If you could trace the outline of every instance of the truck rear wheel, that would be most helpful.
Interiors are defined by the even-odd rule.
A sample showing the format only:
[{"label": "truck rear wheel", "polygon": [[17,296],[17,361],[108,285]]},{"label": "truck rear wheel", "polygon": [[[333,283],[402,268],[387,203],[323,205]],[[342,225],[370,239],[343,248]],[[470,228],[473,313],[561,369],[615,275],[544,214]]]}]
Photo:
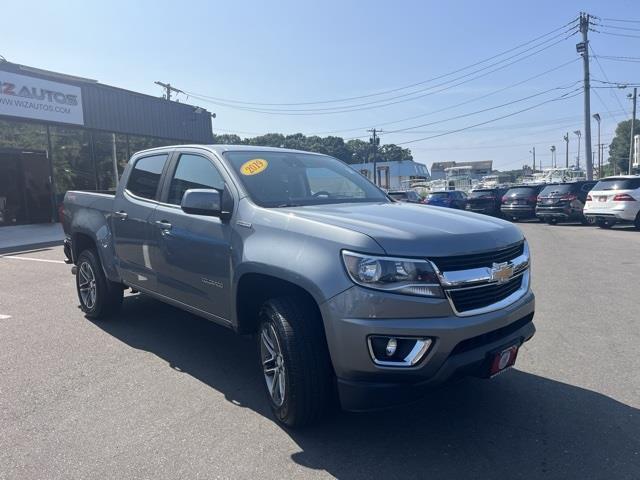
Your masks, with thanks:
[{"label": "truck rear wheel", "polygon": [[300,427],[316,422],[325,415],[333,404],[335,399],[333,373],[321,319],[316,307],[307,300],[297,297],[280,297],[266,301],[259,312],[260,325],[257,337],[258,349],[267,392],[273,413],[279,422],[289,427]]},{"label": "truck rear wheel", "polygon": [[115,313],[120,309],[123,298],[123,289],[121,284],[115,283],[108,280],[104,274],[100,262],[95,251],[87,249],[78,256],[76,278],[76,286],[81,308],[87,317],[91,319],[103,319]]}]

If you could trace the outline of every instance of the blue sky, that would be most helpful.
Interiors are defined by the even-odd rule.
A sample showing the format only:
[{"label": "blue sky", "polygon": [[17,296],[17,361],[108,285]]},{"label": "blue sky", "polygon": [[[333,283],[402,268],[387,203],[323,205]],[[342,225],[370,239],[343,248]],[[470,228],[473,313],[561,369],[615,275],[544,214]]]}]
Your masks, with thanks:
[{"label": "blue sky", "polygon": [[[209,103],[202,96],[258,103],[293,103],[323,101],[375,94],[429,79],[465,67],[547,33],[573,20],[582,10],[603,18],[640,19],[640,1],[459,1],[352,1],[324,0],[320,2],[239,0],[232,2],[188,1],[92,2],[30,2],[28,19],[3,23],[1,54],[12,62],[93,78],[108,84],[159,96],[161,92],[154,80],[166,81],[199,97],[180,95],[178,100],[202,106],[217,114],[213,131],[244,136],[270,132],[309,133],[333,131],[346,138],[366,136],[365,128],[381,126],[388,131],[433,122],[441,122],[403,132],[383,134],[382,142],[407,143],[416,159],[430,166],[433,161],[493,159],[497,168],[515,168],[530,162],[530,147],[536,146],[538,160],[548,165],[552,143],[564,155],[563,133],[582,128],[582,96],[552,103],[473,129],[420,141],[414,140],[443,133],[503,116],[573,91],[582,76],[582,66],[575,51],[578,35],[505,68],[455,87],[451,80],[538,44],[536,51],[556,41],[547,41],[557,33],[477,67],[411,89],[339,103],[257,108],[301,110],[369,103],[430,87],[427,96],[387,106],[334,114],[292,115],[256,112]],[[592,112],[602,115],[603,140],[610,140],[616,122],[630,117],[630,105],[625,92],[601,88],[592,97]],[[640,39],[591,32],[591,45],[598,55],[640,57]],[[593,79],[640,83],[640,63],[600,59],[604,74],[594,60],[591,66]],[[633,29],[606,27],[599,29],[640,37],[640,24],[599,20],[603,24]],[[449,118],[538,95],[502,108],[444,122]],[[556,67],[555,71],[483,98],[476,99]],[[577,154],[577,137],[572,135],[570,146],[571,158]],[[445,91],[434,93],[435,85],[444,83]],[[424,116],[392,124],[387,123],[420,115]]]}]

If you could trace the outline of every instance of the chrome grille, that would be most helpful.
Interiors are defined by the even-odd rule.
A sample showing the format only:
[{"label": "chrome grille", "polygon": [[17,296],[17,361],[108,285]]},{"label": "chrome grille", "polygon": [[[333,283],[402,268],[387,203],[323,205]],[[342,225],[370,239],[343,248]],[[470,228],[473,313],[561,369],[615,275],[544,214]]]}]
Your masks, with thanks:
[{"label": "chrome grille", "polygon": [[524,248],[524,240],[505,248],[475,254],[447,257],[434,257],[429,259],[438,267],[439,271],[447,272],[452,271],[465,270],[482,267],[491,267],[493,263],[500,263],[511,260],[523,254]]},{"label": "chrome grille", "polygon": [[520,275],[502,284],[488,284],[475,287],[449,290],[447,293],[454,306],[456,311],[461,313],[486,307],[505,299],[517,291],[522,285],[523,276]]}]

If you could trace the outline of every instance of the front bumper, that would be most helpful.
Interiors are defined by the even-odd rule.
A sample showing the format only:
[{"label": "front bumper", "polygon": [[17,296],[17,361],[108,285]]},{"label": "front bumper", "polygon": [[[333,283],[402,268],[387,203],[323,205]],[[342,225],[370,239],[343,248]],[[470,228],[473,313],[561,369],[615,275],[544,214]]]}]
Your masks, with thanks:
[{"label": "front bumper", "polygon": [[[420,397],[428,390],[450,379],[462,376],[481,375],[489,352],[505,344],[522,343],[531,338],[535,331],[532,321],[535,307],[534,295],[530,290],[520,299],[503,309],[479,315],[460,317],[454,315],[448,302],[442,299],[432,299],[374,292],[360,287],[353,287],[321,305],[330,353],[336,375],[341,405],[346,410],[369,410],[405,403]],[[423,359],[416,366],[402,367],[375,365],[367,347],[367,338],[372,335],[407,337],[431,337],[433,343]]]}]

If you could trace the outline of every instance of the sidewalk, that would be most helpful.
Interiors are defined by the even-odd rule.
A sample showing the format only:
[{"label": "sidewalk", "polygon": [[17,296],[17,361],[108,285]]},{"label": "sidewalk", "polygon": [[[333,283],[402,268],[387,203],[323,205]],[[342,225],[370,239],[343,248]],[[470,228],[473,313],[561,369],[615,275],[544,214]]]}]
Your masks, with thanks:
[{"label": "sidewalk", "polygon": [[52,224],[38,224],[0,227],[0,253],[7,251],[30,248],[40,246],[61,245],[64,238],[64,234],[60,223]]}]

